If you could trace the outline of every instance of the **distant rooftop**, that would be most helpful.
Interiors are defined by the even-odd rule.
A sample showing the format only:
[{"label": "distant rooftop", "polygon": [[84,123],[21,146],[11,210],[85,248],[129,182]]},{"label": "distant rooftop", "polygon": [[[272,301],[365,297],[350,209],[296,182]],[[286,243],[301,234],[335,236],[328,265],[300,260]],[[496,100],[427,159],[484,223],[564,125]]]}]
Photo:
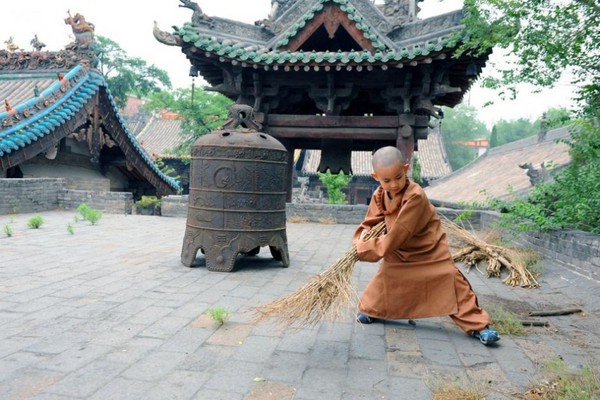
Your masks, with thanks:
[{"label": "distant rooftop", "polygon": [[540,142],[537,135],[494,148],[490,149],[483,155],[459,170],[433,183],[425,189],[429,198],[436,201],[450,203],[485,201],[489,197],[504,199],[512,196],[511,192],[515,194],[521,194],[525,193],[533,188],[528,171],[520,166],[529,163],[536,171],[542,171],[544,166],[562,167],[569,163],[570,159],[567,145],[556,140],[569,137],[569,128],[560,128],[547,133]]}]

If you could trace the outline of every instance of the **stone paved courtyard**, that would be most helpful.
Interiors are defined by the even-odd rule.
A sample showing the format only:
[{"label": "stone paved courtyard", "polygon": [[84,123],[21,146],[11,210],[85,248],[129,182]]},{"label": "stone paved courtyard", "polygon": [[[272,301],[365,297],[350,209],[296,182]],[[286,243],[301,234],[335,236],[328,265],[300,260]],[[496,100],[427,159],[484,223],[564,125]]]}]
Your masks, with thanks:
[{"label": "stone paved courtyard", "polygon": [[[312,329],[277,329],[269,323],[254,324],[248,308],[292,292],[347,251],[354,229],[353,225],[287,224],[291,264],[286,270],[263,249],[258,257],[239,258],[235,273],[208,272],[204,267],[186,268],[179,259],[186,219],[105,214],[96,226],[73,219],[74,212],[42,212],[45,223],[38,231],[25,227],[32,214],[0,216],[0,225],[12,225],[13,237],[0,236],[0,399],[191,399],[224,400],[291,399],[431,399],[433,390],[443,382],[485,386],[488,399],[512,399],[539,380],[541,365],[560,356],[571,366],[597,364],[600,354],[600,340],[589,332],[600,332],[599,283],[545,261],[539,289],[510,288],[475,271],[467,274],[485,309],[501,306],[516,311],[580,307],[584,312],[566,316],[546,317],[550,327],[526,328],[526,336],[504,336],[498,347],[485,347],[462,333],[447,317],[418,320],[415,328],[402,320],[364,326],[354,323],[351,310],[334,323],[325,322]],[[355,273],[360,291],[377,269],[376,264],[358,263]],[[204,311],[220,306],[233,312],[230,319],[220,328]],[[73,236],[66,231],[69,222],[74,228]]]}]

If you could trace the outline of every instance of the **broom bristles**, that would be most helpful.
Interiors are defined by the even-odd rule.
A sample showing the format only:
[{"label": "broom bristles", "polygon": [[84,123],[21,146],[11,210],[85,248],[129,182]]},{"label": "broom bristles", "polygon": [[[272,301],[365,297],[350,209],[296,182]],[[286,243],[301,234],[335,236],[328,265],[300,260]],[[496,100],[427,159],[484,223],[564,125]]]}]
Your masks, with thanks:
[{"label": "broom bristles", "polygon": [[[355,264],[358,260],[357,248],[353,244],[350,249],[324,271],[312,279],[306,284],[289,295],[251,309],[255,314],[255,321],[261,321],[269,319],[275,319],[276,323],[282,326],[296,326],[300,327],[313,326],[325,318],[334,321],[346,309],[358,299],[352,280],[352,276]],[[366,235],[365,240],[385,234],[385,223],[382,221],[371,229]]]},{"label": "broom bristles", "polygon": [[[527,288],[536,288],[540,286],[535,277],[527,267],[528,262],[526,258],[536,258],[531,250],[508,248],[491,244],[487,241],[479,238],[464,228],[452,221],[446,218],[442,218],[442,224],[448,236],[463,243],[465,246],[452,254],[454,261],[462,262],[470,269],[483,261],[487,261],[487,273],[488,277],[500,277],[502,268],[507,268],[509,275],[501,281],[509,286],[519,286]],[[491,237],[494,232],[487,236]]]}]

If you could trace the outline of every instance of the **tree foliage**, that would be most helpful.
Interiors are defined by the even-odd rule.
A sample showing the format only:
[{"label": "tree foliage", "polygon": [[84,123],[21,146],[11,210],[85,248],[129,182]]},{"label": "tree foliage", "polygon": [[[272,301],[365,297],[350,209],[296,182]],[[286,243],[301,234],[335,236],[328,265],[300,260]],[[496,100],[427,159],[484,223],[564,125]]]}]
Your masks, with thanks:
[{"label": "tree foliage", "polygon": [[462,104],[452,109],[448,108],[444,108],[444,117],[440,126],[440,130],[448,157],[449,163],[454,171],[466,165],[472,161],[477,157],[477,150],[471,147],[464,145],[467,141],[480,138],[484,138],[488,136],[487,129],[484,123],[478,119],[476,109],[467,105]]},{"label": "tree foliage", "polygon": [[417,152],[413,154],[412,163],[411,180],[416,183],[423,186],[425,184],[424,180],[422,176],[422,171],[421,164],[419,160],[418,152]]},{"label": "tree foliage", "polygon": [[171,88],[171,82],[166,71],[160,69],[153,65],[149,65],[145,60],[135,57],[130,57],[117,43],[110,39],[102,36],[96,36],[95,48],[98,54],[99,63],[98,68],[105,79],[109,89],[119,107],[124,107],[129,95],[140,97],[146,96],[151,93],[162,89]]},{"label": "tree foliage", "polygon": [[177,89],[173,91],[162,91],[153,93],[148,97],[148,101],[144,106],[144,110],[154,111],[168,110],[177,113],[180,117],[182,121],[181,130],[184,140],[181,145],[171,149],[174,154],[181,155],[189,155],[193,144],[197,138],[221,127],[228,117],[228,107],[233,103],[229,99],[219,93],[207,92],[203,88],[197,87],[193,89]]},{"label": "tree foliage", "polygon": [[[571,112],[567,108],[563,107],[556,108],[551,108],[545,112],[545,128],[549,130],[567,126],[573,124],[573,117]],[[537,121],[541,127],[542,120]]]},{"label": "tree foliage", "polygon": [[512,0],[465,0],[467,14],[464,23],[468,34],[460,51],[475,54],[486,52],[493,47],[504,49],[515,60],[501,71],[500,79],[486,79],[485,84],[493,88],[505,88],[523,82],[543,86],[553,86],[567,69],[573,76],[572,82],[577,88],[579,107],[578,122],[573,125],[571,138],[566,142],[570,145],[571,163],[552,182],[537,186],[528,197],[502,206],[509,211],[508,217],[518,222],[526,229],[575,228],[600,233],[600,110],[600,4],[595,0],[541,0],[520,2]]},{"label": "tree foliage", "polygon": [[341,170],[339,174],[332,174],[329,170],[325,173],[319,173],[319,179],[327,189],[327,204],[346,204],[345,193],[341,190],[350,183],[352,179],[352,175],[345,175]]},{"label": "tree foliage", "polygon": [[496,130],[496,146],[499,146],[531,136],[536,135],[540,129],[540,125],[539,120],[537,123],[533,123],[529,120],[524,118],[520,118],[515,120],[507,120],[501,119],[493,126]]}]

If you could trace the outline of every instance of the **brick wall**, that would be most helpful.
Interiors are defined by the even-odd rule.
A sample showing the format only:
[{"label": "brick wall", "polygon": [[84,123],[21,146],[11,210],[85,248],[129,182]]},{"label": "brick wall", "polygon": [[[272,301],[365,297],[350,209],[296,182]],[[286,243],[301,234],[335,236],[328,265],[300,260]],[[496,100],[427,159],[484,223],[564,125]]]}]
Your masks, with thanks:
[{"label": "brick wall", "polygon": [[168,196],[161,198],[161,216],[166,217],[178,217],[187,218],[188,210],[188,203],[189,195],[176,195],[172,196]]},{"label": "brick wall", "polygon": [[23,179],[0,179],[0,214],[23,213],[31,213],[57,209],[59,193],[63,190],[65,183],[64,179],[58,178],[25,178]]},{"label": "brick wall", "polygon": [[111,214],[131,214],[133,205],[133,195],[129,192],[101,192],[95,191],[73,190],[65,189],[58,194],[58,207],[67,210],[76,209],[82,203],[86,203],[89,207]]},{"label": "brick wall", "polygon": [[111,192],[74,190],[66,189],[68,183],[62,178],[26,178],[22,179],[0,179],[0,214],[23,213],[32,213],[60,209],[75,209],[80,204],[84,202],[91,207],[107,213],[131,213],[133,204],[132,194],[128,192]]}]

